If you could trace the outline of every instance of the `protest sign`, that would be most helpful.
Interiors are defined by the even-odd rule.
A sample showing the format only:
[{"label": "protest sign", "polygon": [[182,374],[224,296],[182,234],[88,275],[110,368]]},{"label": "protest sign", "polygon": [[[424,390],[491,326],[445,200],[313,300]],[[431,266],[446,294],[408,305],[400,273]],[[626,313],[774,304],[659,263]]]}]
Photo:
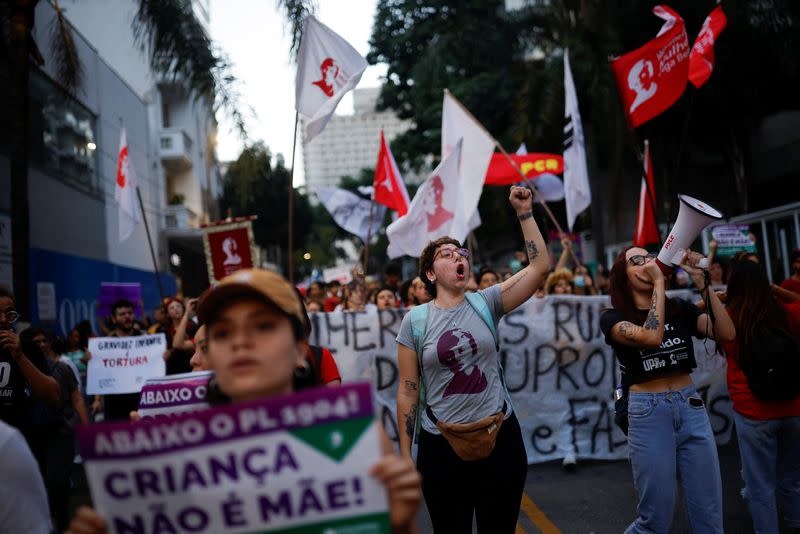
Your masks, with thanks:
[{"label": "protest sign", "polygon": [[123,299],[133,303],[135,317],[143,318],[141,284],[137,283],[124,283],[102,282],[100,286],[100,290],[98,298],[98,316],[104,318],[111,316],[111,306],[118,300]]},{"label": "protest sign", "polygon": [[167,348],[164,334],[123,337],[106,337],[90,338],[88,347],[91,357],[87,366],[87,394],[109,394],[138,393],[148,378],[164,377],[166,372],[164,354]]},{"label": "protest sign", "polygon": [[207,408],[208,404],[205,399],[207,383],[214,372],[208,371],[201,371],[171,375],[166,377],[148,379],[142,387],[138,412],[141,418],[169,416],[181,413],[195,411]]},{"label": "protest sign", "polygon": [[717,250],[716,255],[719,257],[730,257],[740,251],[757,253],[757,248],[754,235],[751,232],[749,224],[727,224],[715,226],[711,230],[713,239],[717,241]]},{"label": "protest sign", "polygon": [[293,394],[136,423],[112,423],[79,427],[78,436],[95,507],[108,523],[110,532],[123,533],[182,532],[288,532],[296,534],[333,532],[390,533],[387,496],[382,484],[367,473],[380,457],[379,428],[374,416],[370,384],[356,384],[333,388],[321,388]]},{"label": "protest sign", "polygon": [[[626,438],[614,424],[613,392],[619,381],[619,368],[612,350],[606,343],[599,327],[601,309],[609,306],[608,298],[603,296],[550,296],[541,299],[533,298],[501,319],[498,331],[501,342],[501,357],[513,404],[521,425],[529,464],[563,458],[567,452],[574,451],[579,459],[623,459],[627,457]],[[406,310],[388,309],[379,311],[318,313],[311,315],[313,330],[309,343],[329,347],[335,358],[343,381],[370,380],[375,387],[377,402],[381,407],[380,418],[392,440],[397,440],[396,396],[399,377],[395,339]],[[699,366],[692,377],[706,405],[717,443],[728,443],[732,428],[732,408],[726,385],[726,363],[724,357],[715,353],[715,342],[694,339],[694,351]],[[694,300],[689,291],[669,293]]]},{"label": "protest sign", "polygon": [[323,279],[325,283],[329,283],[336,280],[342,284],[346,284],[352,281],[352,271],[355,265],[342,265],[323,269]]}]

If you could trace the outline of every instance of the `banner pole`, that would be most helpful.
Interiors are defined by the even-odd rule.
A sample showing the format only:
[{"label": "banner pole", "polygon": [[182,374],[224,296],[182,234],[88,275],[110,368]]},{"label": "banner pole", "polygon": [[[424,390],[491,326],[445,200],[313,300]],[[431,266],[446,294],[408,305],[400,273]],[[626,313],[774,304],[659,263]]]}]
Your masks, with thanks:
[{"label": "banner pole", "polygon": [[287,259],[287,277],[289,282],[293,284],[293,221],[294,217],[293,194],[293,181],[295,162],[297,139],[297,130],[299,119],[299,114],[296,110],[294,126],[293,142],[291,164],[289,181],[288,186],[288,236]]},{"label": "banner pole", "polygon": [[365,242],[364,249],[364,264],[363,268],[365,276],[368,273],[369,249],[369,245],[371,238],[371,229],[373,221],[374,211],[375,206],[374,195],[374,189],[370,201],[370,210],[368,220],[367,238]]},{"label": "banner pole", "polygon": [[149,228],[148,220],[146,215],[142,198],[139,187],[137,185],[136,190],[137,196],[144,224],[155,275],[159,293],[161,299],[160,303],[163,303],[165,297],[156,258]]},{"label": "banner pole", "polygon": [[[494,138],[494,143],[520,176],[522,181],[532,190],[533,194],[537,196],[541,205],[561,236],[565,235],[563,229],[539,192],[531,180],[524,174],[519,166],[499,142]],[[582,265],[578,259],[570,243],[569,251],[577,267]]]}]

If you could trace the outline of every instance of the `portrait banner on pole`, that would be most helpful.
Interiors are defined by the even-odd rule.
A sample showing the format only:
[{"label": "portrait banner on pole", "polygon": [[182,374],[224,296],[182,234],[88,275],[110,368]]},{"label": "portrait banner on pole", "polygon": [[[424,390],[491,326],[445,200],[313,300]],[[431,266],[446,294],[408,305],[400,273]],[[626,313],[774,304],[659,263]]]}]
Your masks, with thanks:
[{"label": "portrait banner on pole", "polygon": [[379,427],[375,418],[370,384],[351,384],[336,388],[320,388],[303,392],[139,422],[99,424],[79,427],[78,437],[95,508],[106,519],[110,532],[176,532],[219,533],[286,532],[296,534],[347,532],[387,534],[391,531],[385,487],[368,472],[381,456]]},{"label": "portrait banner on pole", "polygon": [[234,220],[230,222],[223,221],[209,225],[203,226],[203,243],[207,266],[209,282],[215,284],[227,276],[240,270],[253,268],[256,256],[252,226],[252,221],[256,217],[248,217]]}]

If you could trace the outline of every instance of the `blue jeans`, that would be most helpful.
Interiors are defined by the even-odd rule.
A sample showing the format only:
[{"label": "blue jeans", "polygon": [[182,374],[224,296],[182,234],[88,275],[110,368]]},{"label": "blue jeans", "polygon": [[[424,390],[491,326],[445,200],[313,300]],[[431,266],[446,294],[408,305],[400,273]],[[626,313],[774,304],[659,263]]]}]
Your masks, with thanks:
[{"label": "blue jeans", "polygon": [[626,529],[626,533],[642,533],[665,534],[669,532],[672,522],[677,491],[677,478],[681,479],[685,500],[685,506],[694,534],[723,533],[721,478],[716,445],[706,410],[693,385],[678,391],[651,393],[629,391],[629,452],[635,487],[639,497],[638,518]]},{"label": "blue jeans", "polygon": [[800,528],[800,417],[792,417],[770,420],[753,420],[734,411],[734,417],[742,464],[742,475],[745,485],[742,494],[748,502],[756,534],[776,534],[780,531],[776,496],[779,500],[787,525],[794,528]]}]

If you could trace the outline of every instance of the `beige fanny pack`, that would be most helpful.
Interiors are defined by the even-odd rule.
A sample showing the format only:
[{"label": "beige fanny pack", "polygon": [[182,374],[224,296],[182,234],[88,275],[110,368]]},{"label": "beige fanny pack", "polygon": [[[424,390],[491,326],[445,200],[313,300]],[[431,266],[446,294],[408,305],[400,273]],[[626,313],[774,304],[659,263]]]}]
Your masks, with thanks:
[{"label": "beige fanny pack", "polygon": [[446,439],[458,457],[466,461],[473,461],[487,458],[492,452],[495,447],[497,436],[504,419],[504,410],[471,423],[449,423],[438,420],[433,415],[429,407],[426,411],[428,415]]}]

